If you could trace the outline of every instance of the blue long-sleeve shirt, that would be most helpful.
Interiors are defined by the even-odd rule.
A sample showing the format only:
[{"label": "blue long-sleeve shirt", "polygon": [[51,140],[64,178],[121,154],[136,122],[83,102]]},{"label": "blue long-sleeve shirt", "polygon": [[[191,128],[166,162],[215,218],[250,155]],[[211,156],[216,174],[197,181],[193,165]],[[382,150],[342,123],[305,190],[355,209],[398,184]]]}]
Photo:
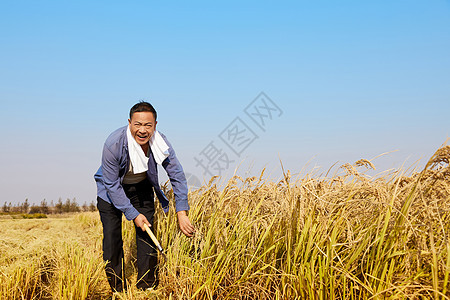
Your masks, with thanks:
[{"label": "blue long-sleeve shirt", "polygon": [[[132,205],[125,193],[122,186],[123,179],[129,168],[130,162],[126,132],[127,125],[112,132],[105,142],[102,155],[102,162],[100,167],[94,176],[97,186],[97,196],[110,203],[123,212],[127,220],[132,220],[140,214]],[[161,135],[169,147],[169,156],[163,161],[162,165],[167,173],[173,188],[175,199],[176,211],[189,210],[187,181],[181,165],[176,156],[175,152],[165,136]],[[152,185],[155,193],[159,200],[165,212],[167,212],[169,203],[167,198],[162,191],[159,185],[158,178],[157,165],[150,148],[150,154],[148,162],[148,166],[147,177]]]}]

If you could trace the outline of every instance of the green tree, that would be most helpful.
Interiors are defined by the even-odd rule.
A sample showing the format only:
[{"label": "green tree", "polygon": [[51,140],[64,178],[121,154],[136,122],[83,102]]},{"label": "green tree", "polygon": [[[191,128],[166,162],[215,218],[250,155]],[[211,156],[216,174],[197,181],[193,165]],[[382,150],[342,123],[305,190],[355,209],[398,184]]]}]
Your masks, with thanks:
[{"label": "green tree", "polygon": [[40,204],[40,212],[44,214],[48,214],[49,213],[49,209],[48,204],[47,205],[46,199],[43,199]]},{"label": "green tree", "polygon": [[41,209],[40,206],[35,205],[31,205],[29,212],[31,214],[41,213]]},{"label": "green tree", "polygon": [[59,214],[63,212],[63,205],[62,200],[63,199],[59,198],[57,204],[56,202],[55,209],[56,213],[60,213]]},{"label": "green tree", "polygon": [[63,205],[63,208],[62,209],[64,213],[66,213],[70,212],[71,204],[71,202],[69,198],[68,197]]},{"label": "green tree", "polygon": [[89,206],[89,210],[92,211],[92,212],[97,210],[97,208],[94,202],[95,201],[91,201],[90,205]]},{"label": "green tree", "polygon": [[28,199],[27,197],[22,205],[21,204],[20,211],[24,213],[28,213],[28,212],[30,205],[28,201]]},{"label": "green tree", "polygon": [[83,212],[87,212],[89,208],[86,202],[84,202],[81,208],[81,209]]},{"label": "green tree", "polygon": [[73,198],[71,202],[70,203],[70,207],[69,211],[72,212],[79,212],[80,210],[80,209],[77,202],[76,203],[76,198]]},{"label": "green tree", "polygon": [[10,210],[10,206],[8,206],[6,201],[5,201],[3,206],[2,209],[2,210],[4,213],[8,213]]}]

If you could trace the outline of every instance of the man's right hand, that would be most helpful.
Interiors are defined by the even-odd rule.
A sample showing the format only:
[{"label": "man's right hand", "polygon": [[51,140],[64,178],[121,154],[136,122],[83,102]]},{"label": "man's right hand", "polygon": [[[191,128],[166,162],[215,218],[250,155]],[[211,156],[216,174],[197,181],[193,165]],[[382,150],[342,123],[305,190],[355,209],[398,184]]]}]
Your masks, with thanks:
[{"label": "man's right hand", "polygon": [[150,228],[151,226],[151,225],[148,221],[146,217],[142,214],[139,214],[134,220],[134,222],[137,227],[141,228],[142,231],[145,231],[144,224],[147,224]]}]

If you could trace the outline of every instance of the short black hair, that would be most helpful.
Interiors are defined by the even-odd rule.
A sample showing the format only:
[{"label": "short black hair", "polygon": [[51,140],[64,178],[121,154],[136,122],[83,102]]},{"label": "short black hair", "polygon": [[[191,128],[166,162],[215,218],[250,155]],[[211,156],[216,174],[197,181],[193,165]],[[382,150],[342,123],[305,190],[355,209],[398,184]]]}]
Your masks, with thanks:
[{"label": "short black hair", "polygon": [[132,119],[132,115],[136,112],[152,112],[155,118],[155,122],[157,118],[157,113],[153,106],[149,103],[144,101],[141,101],[137,103],[130,109],[130,115],[129,113],[130,120]]}]

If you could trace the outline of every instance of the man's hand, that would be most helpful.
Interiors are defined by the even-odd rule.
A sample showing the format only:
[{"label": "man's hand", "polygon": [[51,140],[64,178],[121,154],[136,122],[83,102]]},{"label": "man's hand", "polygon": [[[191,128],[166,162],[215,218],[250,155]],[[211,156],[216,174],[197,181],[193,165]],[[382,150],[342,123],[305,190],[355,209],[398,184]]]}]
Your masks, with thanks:
[{"label": "man's hand", "polygon": [[188,237],[192,237],[195,230],[188,217],[186,211],[180,211],[178,212],[177,213],[178,221],[180,230]]},{"label": "man's hand", "polygon": [[146,217],[142,214],[140,214],[134,219],[134,223],[137,224],[135,225],[143,230],[141,231],[145,231],[144,224],[147,224],[150,228],[151,226],[151,225],[148,221]]}]

